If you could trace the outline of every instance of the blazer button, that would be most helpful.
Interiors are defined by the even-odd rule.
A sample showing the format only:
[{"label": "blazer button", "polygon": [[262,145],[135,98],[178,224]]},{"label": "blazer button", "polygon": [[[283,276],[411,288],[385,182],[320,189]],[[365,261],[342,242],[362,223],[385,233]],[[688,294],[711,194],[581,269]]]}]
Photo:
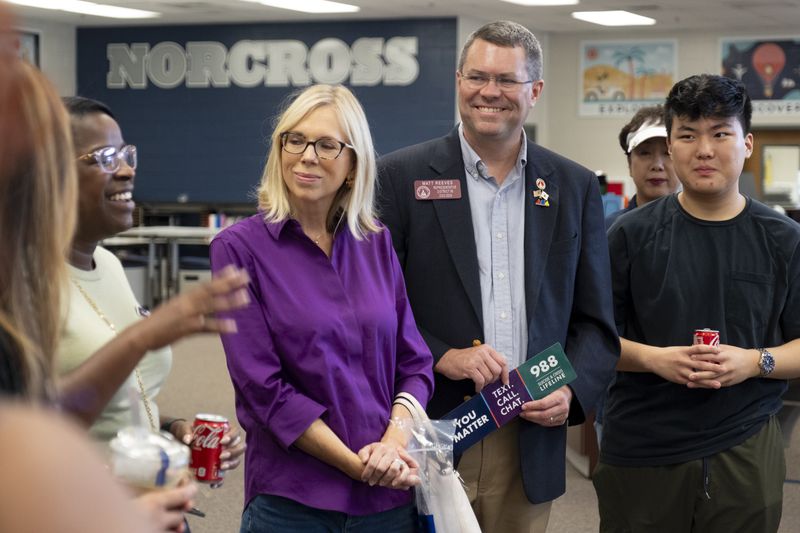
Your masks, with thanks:
[{"label": "blazer button", "polygon": [[465,395],[463,399],[465,401],[466,401],[470,400],[472,396],[469,395]]}]

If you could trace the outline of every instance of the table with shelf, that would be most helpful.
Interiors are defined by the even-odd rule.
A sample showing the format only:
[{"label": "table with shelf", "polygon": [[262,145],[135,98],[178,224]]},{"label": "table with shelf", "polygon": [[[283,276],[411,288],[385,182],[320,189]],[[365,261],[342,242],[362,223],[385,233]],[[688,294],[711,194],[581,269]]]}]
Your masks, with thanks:
[{"label": "table with shelf", "polygon": [[[137,226],[102,241],[103,246],[132,246],[143,245],[147,246],[147,269],[144,306],[152,307],[176,294],[179,289],[180,245],[208,245],[215,235],[219,232],[221,228],[214,228],[190,226]],[[158,274],[160,267],[159,257],[166,257],[166,287],[162,288]]]}]

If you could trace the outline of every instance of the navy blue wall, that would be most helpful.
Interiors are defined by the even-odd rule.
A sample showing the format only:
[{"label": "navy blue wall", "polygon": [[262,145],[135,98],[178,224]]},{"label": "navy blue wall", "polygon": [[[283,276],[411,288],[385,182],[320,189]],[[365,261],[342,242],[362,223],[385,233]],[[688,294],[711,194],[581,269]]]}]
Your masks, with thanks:
[{"label": "navy blue wall", "polygon": [[229,50],[238,42],[245,40],[301,40],[309,49],[323,39],[338,38],[349,46],[360,38],[416,37],[418,45],[416,55],[419,71],[415,80],[409,84],[391,85],[384,81],[372,86],[352,86],[349,77],[343,82],[352,88],[366,109],[378,154],[444,134],[453,126],[455,103],[456,19],[412,20],[329,22],[199,26],[157,26],[110,28],[87,28],[78,30],[78,94],[99,99],[107,103],[118,117],[126,141],[139,146],[140,156],[136,190],[137,201],[174,203],[184,194],[189,203],[252,203],[251,192],[258,183],[265,159],[272,122],[279,106],[287,95],[298,88],[289,83],[279,87],[268,86],[242,87],[232,82],[228,87],[188,88],[183,81],[172,88],[161,88],[149,78],[145,88],[131,88],[128,82],[121,88],[108,88],[111,67],[107,47],[108,43],[122,43],[127,47],[146,42],[151,50],[160,43],[171,41],[184,48],[188,42],[213,41],[221,43]]}]

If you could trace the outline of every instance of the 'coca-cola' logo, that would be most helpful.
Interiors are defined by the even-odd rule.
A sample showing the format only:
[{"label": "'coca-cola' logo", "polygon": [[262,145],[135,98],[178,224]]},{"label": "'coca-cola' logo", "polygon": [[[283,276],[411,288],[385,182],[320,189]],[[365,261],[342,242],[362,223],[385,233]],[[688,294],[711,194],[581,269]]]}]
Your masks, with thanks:
[{"label": "'coca-cola' logo", "polygon": [[216,449],[220,447],[220,442],[223,435],[224,426],[215,426],[202,424],[196,426],[193,432],[192,447],[197,449],[202,448]]}]

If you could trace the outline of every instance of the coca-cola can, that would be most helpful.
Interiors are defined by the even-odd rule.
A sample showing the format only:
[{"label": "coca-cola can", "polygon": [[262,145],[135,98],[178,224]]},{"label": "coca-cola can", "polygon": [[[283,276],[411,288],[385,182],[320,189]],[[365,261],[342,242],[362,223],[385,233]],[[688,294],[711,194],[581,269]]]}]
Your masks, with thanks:
[{"label": "coca-cola can", "polygon": [[694,333],[693,340],[693,344],[701,344],[713,346],[719,346],[720,340],[720,335],[718,330],[714,330],[707,328],[701,329],[696,329]]},{"label": "coca-cola can", "polygon": [[190,467],[197,481],[211,484],[212,486],[221,484],[225,473],[220,468],[220,457],[222,450],[221,438],[228,432],[230,426],[228,420],[223,416],[212,414],[202,413],[196,415],[193,424],[193,437],[191,443],[191,460]]}]

